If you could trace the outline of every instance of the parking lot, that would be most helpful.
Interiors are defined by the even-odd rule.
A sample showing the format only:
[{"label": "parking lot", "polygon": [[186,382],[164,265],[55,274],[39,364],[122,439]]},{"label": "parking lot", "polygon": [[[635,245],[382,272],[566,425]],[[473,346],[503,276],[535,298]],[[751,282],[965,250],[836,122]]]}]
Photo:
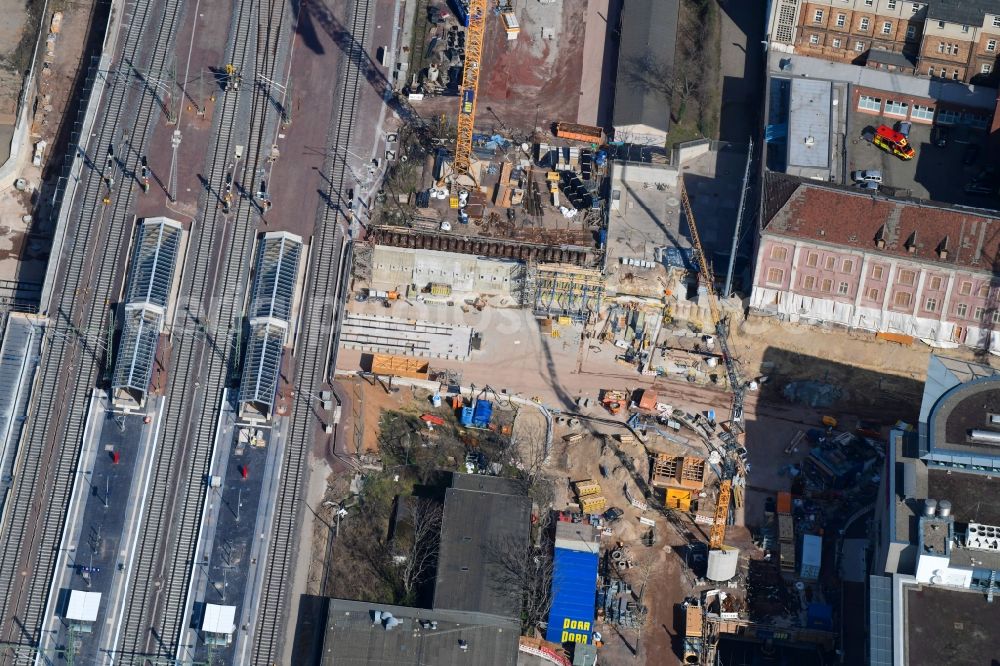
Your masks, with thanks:
[{"label": "parking lot", "polygon": [[[970,145],[985,145],[986,137],[985,132],[966,127],[948,126],[946,144],[942,148],[931,142],[932,125],[913,124],[909,139],[916,152],[916,157],[908,161],[902,160],[877,147],[862,137],[863,130],[884,124],[893,127],[895,120],[852,111],[850,119],[847,163],[848,181],[853,170],[877,169],[882,171],[884,193],[985,208],[999,208],[1000,204],[997,196],[968,194],[965,189],[987,166],[987,151],[980,149],[974,160],[969,160]],[[993,182],[994,193],[997,183]]]}]

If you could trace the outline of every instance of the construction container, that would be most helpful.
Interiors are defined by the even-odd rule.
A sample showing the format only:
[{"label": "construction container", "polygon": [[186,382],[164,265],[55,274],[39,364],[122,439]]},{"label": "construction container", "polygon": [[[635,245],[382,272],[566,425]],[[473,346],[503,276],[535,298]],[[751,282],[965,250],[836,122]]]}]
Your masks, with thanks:
[{"label": "construction container", "polygon": [[558,122],[556,125],[556,135],[557,137],[598,144],[603,143],[604,134],[602,129],[598,127],[565,122]]},{"label": "construction container", "polygon": [[598,570],[600,558],[597,553],[556,547],[554,550],[553,563],[551,604],[546,632],[546,640],[560,645],[564,643],[589,644],[592,638],[595,615],[595,604],[597,593]]},{"label": "construction container", "polygon": [[655,411],[658,400],[658,395],[653,391],[645,388],[638,402],[639,409],[647,411]]},{"label": "construction container", "polygon": [[474,426],[484,428],[488,426],[492,418],[493,406],[490,401],[480,399],[475,402],[474,412],[472,422]]},{"label": "construction container", "polygon": [[724,546],[721,549],[711,550],[708,555],[707,570],[706,576],[709,580],[721,582],[730,580],[736,575],[739,561],[739,549]]},{"label": "construction container", "polygon": [[473,424],[473,413],[474,411],[472,407],[462,407],[460,415],[460,422],[462,426],[469,427]]},{"label": "construction container", "polygon": [[675,488],[668,488],[666,492],[666,504],[667,508],[676,509],[687,512],[691,511],[690,510],[692,495],[691,491],[683,490]]},{"label": "construction container", "polygon": [[795,572],[796,568],[795,549],[794,543],[779,543],[780,551],[780,567],[783,572]]},{"label": "construction container", "polygon": [[589,495],[584,497],[579,497],[579,502],[582,512],[589,514],[595,514],[603,512],[607,506],[607,502],[605,497],[600,495]]},{"label": "construction container", "polygon": [[576,495],[581,498],[590,495],[599,495],[601,492],[601,488],[599,483],[592,479],[586,479],[584,480],[578,481],[573,484]]},{"label": "construction container", "polygon": [[785,514],[780,514],[778,517],[778,523],[779,541],[786,543],[794,543],[794,521],[791,515]]},{"label": "construction container", "polygon": [[408,377],[418,379],[427,379],[429,375],[429,361],[386,354],[372,354],[371,371],[375,375]]},{"label": "construction container", "polygon": [[451,405],[452,409],[457,410],[463,408],[464,404],[464,401],[461,395],[455,395],[451,397]]},{"label": "construction container", "polygon": [[818,579],[820,573],[822,554],[822,537],[815,535],[808,534],[803,536],[800,566],[800,577],[805,580],[813,581]]},{"label": "construction container", "polygon": [[792,514],[792,500],[791,493],[787,492],[779,492],[777,495],[776,507],[778,514]]},{"label": "construction container", "polygon": [[505,32],[508,40],[516,40],[520,31],[520,26],[515,14],[512,12],[503,12],[501,16]]}]

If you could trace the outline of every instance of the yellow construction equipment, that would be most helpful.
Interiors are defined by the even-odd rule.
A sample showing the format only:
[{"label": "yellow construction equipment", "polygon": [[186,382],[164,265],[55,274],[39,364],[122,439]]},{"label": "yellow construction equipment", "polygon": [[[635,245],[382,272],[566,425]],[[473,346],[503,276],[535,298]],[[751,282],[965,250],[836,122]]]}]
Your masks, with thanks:
[{"label": "yellow construction equipment", "polygon": [[487,13],[487,0],[468,0],[468,27],[466,33],[465,59],[460,90],[460,107],[457,124],[457,140],[453,167],[456,175],[470,177],[473,129],[475,120],[478,85],[484,37]]},{"label": "yellow construction equipment", "polygon": [[720,484],[718,500],[716,505],[714,518],[709,537],[709,545],[710,549],[715,550],[722,547],[725,534],[725,529],[728,516],[732,481],[729,479],[724,479]]}]

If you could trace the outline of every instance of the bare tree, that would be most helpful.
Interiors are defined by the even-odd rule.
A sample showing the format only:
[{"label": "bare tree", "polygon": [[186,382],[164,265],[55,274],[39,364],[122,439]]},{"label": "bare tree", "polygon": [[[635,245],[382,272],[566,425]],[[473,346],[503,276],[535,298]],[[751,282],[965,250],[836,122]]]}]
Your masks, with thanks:
[{"label": "bare tree", "polygon": [[629,57],[626,61],[625,73],[625,84],[636,91],[654,91],[668,100],[674,95],[676,77],[674,69],[667,63],[654,55],[648,53],[642,55]]},{"label": "bare tree", "polygon": [[532,636],[539,624],[547,619],[551,607],[553,574],[552,544],[545,540],[536,547],[528,541],[522,542],[513,538],[494,538],[486,544],[485,553],[492,572],[491,583],[498,590],[519,602],[522,632]]},{"label": "bare tree", "polygon": [[633,653],[633,661],[637,658],[639,653],[641,638],[643,630],[649,619],[648,607],[644,603],[645,594],[653,572],[653,561],[648,559],[637,567],[636,573],[633,578],[634,584],[638,584],[638,593],[636,597],[637,600],[635,612],[635,619],[637,630],[635,649]]},{"label": "bare tree", "polygon": [[399,571],[399,583],[404,599],[412,603],[420,587],[434,570],[437,557],[442,515],[442,506],[439,502],[425,498],[409,498],[411,507],[408,528],[401,534],[396,534],[394,540],[394,549],[397,560],[402,559]]}]

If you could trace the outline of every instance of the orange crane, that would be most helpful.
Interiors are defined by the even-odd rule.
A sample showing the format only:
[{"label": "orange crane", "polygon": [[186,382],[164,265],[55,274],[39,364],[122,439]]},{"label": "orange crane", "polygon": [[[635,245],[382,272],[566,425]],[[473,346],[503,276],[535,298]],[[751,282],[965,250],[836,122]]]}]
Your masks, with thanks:
[{"label": "orange crane", "polygon": [[460,106],[457,124],[457,140],[453,167],[456,175],[470,177],[473,130],[475,119],[479,77],[487,13],[487,0],[468,0],[468,25],[466,33],[465,59],[460,90]]},{"label": "orange crane", "polygon": [[[714,286],[714,277],[702,246],[688,195],[684,183],[683,177],[679,177],[678,184],[680,197],[697,258],[701,277],[706,288],[713,324],[721,349],[731,390],[733,394],[731,416],[732,422],[743,423],[743,401],[745,388],[738,375],[733,357],[730,352],[728,342],[728,323],[720,311]],[[710,549],[720,549],[723,545],[732,491],[732,478],[739,463],[738,456],[734,455],[734,446],[729,448],[727,459],[723,465],[723,476],[721,480],[713,523],[709,537]]]}]

